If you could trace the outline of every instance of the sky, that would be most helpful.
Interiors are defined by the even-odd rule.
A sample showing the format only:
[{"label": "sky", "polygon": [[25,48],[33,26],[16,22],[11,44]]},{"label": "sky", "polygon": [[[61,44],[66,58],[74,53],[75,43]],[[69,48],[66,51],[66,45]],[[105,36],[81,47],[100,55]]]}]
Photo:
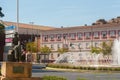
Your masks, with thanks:
[{"label": "sky", "polygon": [[[118,16],[120,16],[120,0],[19,0],[19,22],[22,23],[30,24],[32,22],[36,25],[41,25],[48,26],[59,27],[63,26],[64,27],[68,27],[81,26],[86,25],[84,24],[90,25],[95,22],[97,21],[95,20],[102,19],[109,20]],[[17,0],[0,0],[0,8],[1,6],[3,10],[1,11],[3,12],[5,16],[2,18],[0,18],[4,21],[8,21],[15,22],[17,21],[17,16],[16,18],[17,12]]]}]

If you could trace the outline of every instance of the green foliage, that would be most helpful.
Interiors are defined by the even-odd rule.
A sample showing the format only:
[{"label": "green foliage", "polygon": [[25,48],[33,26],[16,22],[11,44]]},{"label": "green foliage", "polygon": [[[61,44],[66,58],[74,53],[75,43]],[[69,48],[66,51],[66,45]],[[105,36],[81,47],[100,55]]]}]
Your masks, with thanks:
[{"label": "green foliage", "polygon": [[0,23],[0,30],[4,30],[5,26],[4,25]]},{"label": "green foliage", "polygon": [[3,46],[4,48],[5,42],[5,30],[4,32],[5,26],[4,25],[0,23],[0,46]]},{"label": "green foliage", "polygon": [[112,51],[112,48],[113,42],[107,42],[109,43],[103,42],[101,45],[101,47],[91,47],[91,53],[97,53],[95,54],[103,53],[103,55],[110,55]]},{"label": "green foliage", "polygon": [[51,53],[51,49],[49,47],[45,46],[40,48],[40,52],[44,54],[47,54]]},{"label": "green foliage", "polygon": [[91,49],[91,53],[94,53],[99,54],[101,52],[101,48],[97,47],[92,47]]},{"label": "green foliage", "polygon": [[81,78],[76,79],[79,80],[86,80],[88,79]]},{"label": "green foliage", "polygon": [[63,77],[53,76],[43,76],[43,80],[67,80],[67,79]]},{"label": "green foliage", "polygon": [[104,42],[103,41],[102,46],[101,52],[105,55],[110,55],[112,51],[112,48],[113,42],[109,42],[109,43]]},{"label": "green foliage", "polygon": [[49,67],[55,68],[68,69],[74,69],[86,71],[84,70],[96,71],[94,70],[101,71],[120,71],[120,67],[97,67],[83,66],[75,66],[63,63],[64,64],[56,64],[50,63],[46,66]]},{"label": "green foliage", "polygon": [[26,45],[26,50],[32,52],[37,52],[37,44],[34,43],[36,42],[28,42]]},{"label": "green foliage", "polygon": [[57,51],[61,54],[62,54],[66,52],[68,52],[68,48],[59,48]]},{"label": "green foliage", "polygon": [[0,17],[4,17],[4,14],[1,12],[2,8],[0,6]]}]

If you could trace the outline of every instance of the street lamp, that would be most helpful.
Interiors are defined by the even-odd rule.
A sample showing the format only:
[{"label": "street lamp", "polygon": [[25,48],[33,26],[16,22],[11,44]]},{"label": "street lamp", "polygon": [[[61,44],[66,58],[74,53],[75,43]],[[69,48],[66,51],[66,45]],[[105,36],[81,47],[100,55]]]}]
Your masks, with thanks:
[{"label": "street lamp", "polygon": [[17,0],[17,23],[16,32],[18,32],[19,22],[19,0]]}]

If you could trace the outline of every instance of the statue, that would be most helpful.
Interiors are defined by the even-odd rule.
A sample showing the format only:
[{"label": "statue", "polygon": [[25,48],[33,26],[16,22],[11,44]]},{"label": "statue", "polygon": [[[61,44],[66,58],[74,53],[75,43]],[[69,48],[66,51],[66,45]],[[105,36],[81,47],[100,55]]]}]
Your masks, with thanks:
[{"label": "statue", "polygon": [[18,35],[17,31],[15,34],[15,37],[13,39],[12,45],[13,44],[11,53],[12,59],[9,61],[17,62],[21,61],[21,54],[22,54],[20,42]]}]

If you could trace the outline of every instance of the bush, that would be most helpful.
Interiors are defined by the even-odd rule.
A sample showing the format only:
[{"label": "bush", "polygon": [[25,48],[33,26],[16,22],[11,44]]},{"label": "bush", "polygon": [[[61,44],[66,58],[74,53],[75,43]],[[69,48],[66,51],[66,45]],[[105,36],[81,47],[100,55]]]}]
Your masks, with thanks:
[{"label": "bush", "polygon": [[88,79],[81,78],[76,79],[79,80],[86,80]]},{"label": "bush", "polygon": [[53,64],[51,63],[47,65],[48,67],[59,68],[72,69],[85,70],[93,70],[106,71],[120,71],[120,67],[93,67],[87,66],[89,67],[85,66],[75,66],[63,63],[59,64]]},{"label": "bush", "polygon": [[55,76],[45,76],[44,75],[43,80],[68,80],[66,78]]}]

